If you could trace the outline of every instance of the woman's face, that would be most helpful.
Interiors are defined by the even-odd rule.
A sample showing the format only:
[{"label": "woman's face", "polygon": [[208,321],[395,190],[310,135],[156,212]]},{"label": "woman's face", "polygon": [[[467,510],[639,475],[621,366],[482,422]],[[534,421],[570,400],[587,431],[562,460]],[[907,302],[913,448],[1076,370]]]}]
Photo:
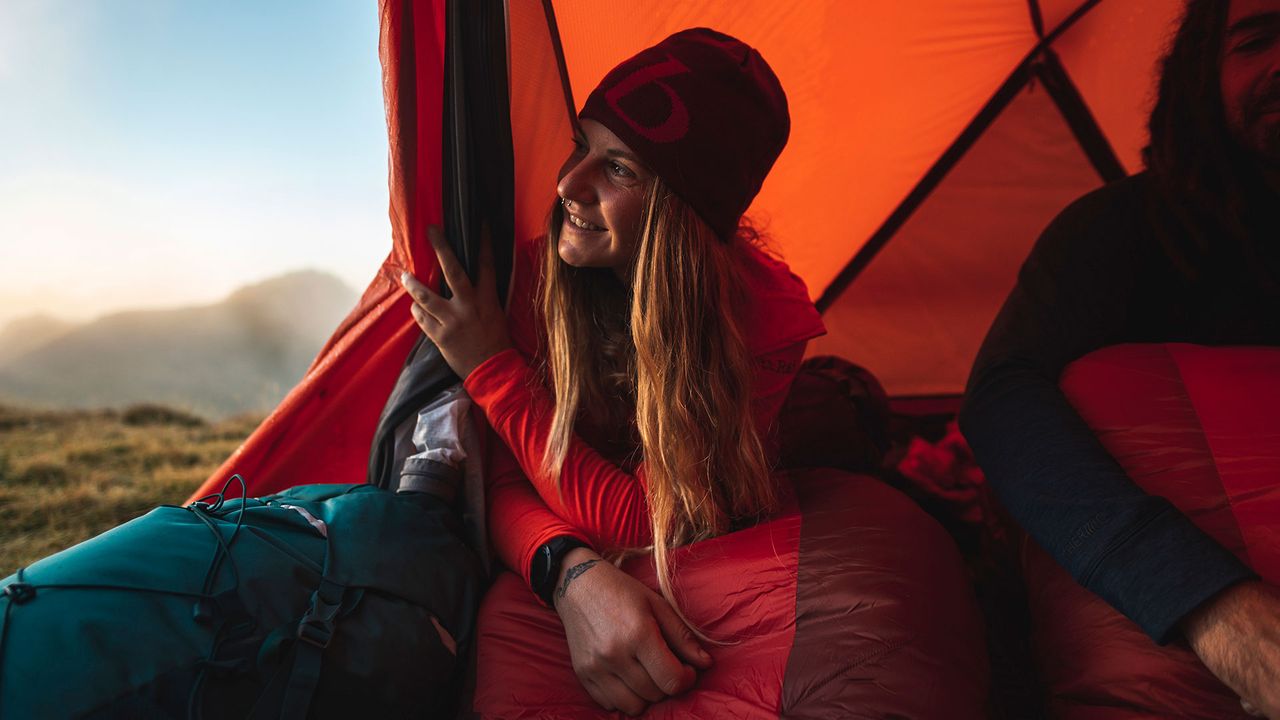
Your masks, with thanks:
[{"label": "woman's face", "polygon": [[654,177],[619,138],[596,120],[582,120],[583,135],[575,139],[575,148],[560,170],[557,190],[563,205],[563,219],[559,234],[558,253],[565,262],[576,267],[610,268],[621,278],[626,278],[637,248],[646,194]]}]

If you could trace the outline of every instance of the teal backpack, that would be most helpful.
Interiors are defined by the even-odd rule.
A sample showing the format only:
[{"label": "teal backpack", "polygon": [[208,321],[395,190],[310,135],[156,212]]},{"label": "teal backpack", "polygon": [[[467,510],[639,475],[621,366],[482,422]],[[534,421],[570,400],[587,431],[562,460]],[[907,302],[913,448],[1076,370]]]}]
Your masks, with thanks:
[{"label": "teal backpack", "polygon": [[0,582],[0,718],[164,718],[451,717],[468,660],[482,580],[481,564],[465,542],[456,511],[435,495],[394,492],[366,485],[306,485],[260,499],[224,499],[223,493],[186,507],[166,506],[30,566]]}]

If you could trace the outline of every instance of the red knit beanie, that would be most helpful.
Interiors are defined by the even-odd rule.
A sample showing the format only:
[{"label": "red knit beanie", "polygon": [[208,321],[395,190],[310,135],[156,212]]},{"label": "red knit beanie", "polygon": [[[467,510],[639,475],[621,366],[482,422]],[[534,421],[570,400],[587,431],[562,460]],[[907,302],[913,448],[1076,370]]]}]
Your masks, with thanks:
[{"label": "red knit beanie", "polygon": [[724,240],[732,238],[740,220],[787,141],[790,125],[786,97],[778,79],[758,51],[732,37],[703,27],[679,32],[628,59],[610,71],[586,101],[579,117],[600,122],[616,135]]}]

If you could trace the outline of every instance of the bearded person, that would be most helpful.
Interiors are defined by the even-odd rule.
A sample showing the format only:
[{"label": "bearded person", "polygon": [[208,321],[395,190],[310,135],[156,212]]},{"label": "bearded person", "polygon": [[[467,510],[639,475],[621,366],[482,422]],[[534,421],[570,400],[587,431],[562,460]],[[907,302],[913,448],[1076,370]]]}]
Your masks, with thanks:
[{"label": "bearded person", "polygon": [[1040,237],[983,345],[971,375],[960,425],[993,486],[1025,530],[1083,585],[1132,620],[1158,644],[1184,639],[1212,673],[1238,694],[1251,712],[1280,719],[1280,592],[1196,526],[1167,500],[1141,490],[1107,451],[1059,390],[1058,379],[1065,365],[1094,350],[1122,343],[1191,343],[1214,346],[1280,346],[1280,0],[1191,0],[1164,64],[1145,154],[1146,171],[1086,195],[1062,212]]}]

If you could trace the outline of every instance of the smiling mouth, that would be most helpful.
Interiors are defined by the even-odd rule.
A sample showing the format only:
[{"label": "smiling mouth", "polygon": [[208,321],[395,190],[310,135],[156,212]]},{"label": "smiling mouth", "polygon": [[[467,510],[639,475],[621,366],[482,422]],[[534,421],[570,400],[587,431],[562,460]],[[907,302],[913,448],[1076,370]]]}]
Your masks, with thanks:
[{"label": "smiling mouth", "polygon": [[603,231],[605,228],[595,225],[580,218],[566,211],[566,217],[571,224],[578,228],[589,231]]}]

